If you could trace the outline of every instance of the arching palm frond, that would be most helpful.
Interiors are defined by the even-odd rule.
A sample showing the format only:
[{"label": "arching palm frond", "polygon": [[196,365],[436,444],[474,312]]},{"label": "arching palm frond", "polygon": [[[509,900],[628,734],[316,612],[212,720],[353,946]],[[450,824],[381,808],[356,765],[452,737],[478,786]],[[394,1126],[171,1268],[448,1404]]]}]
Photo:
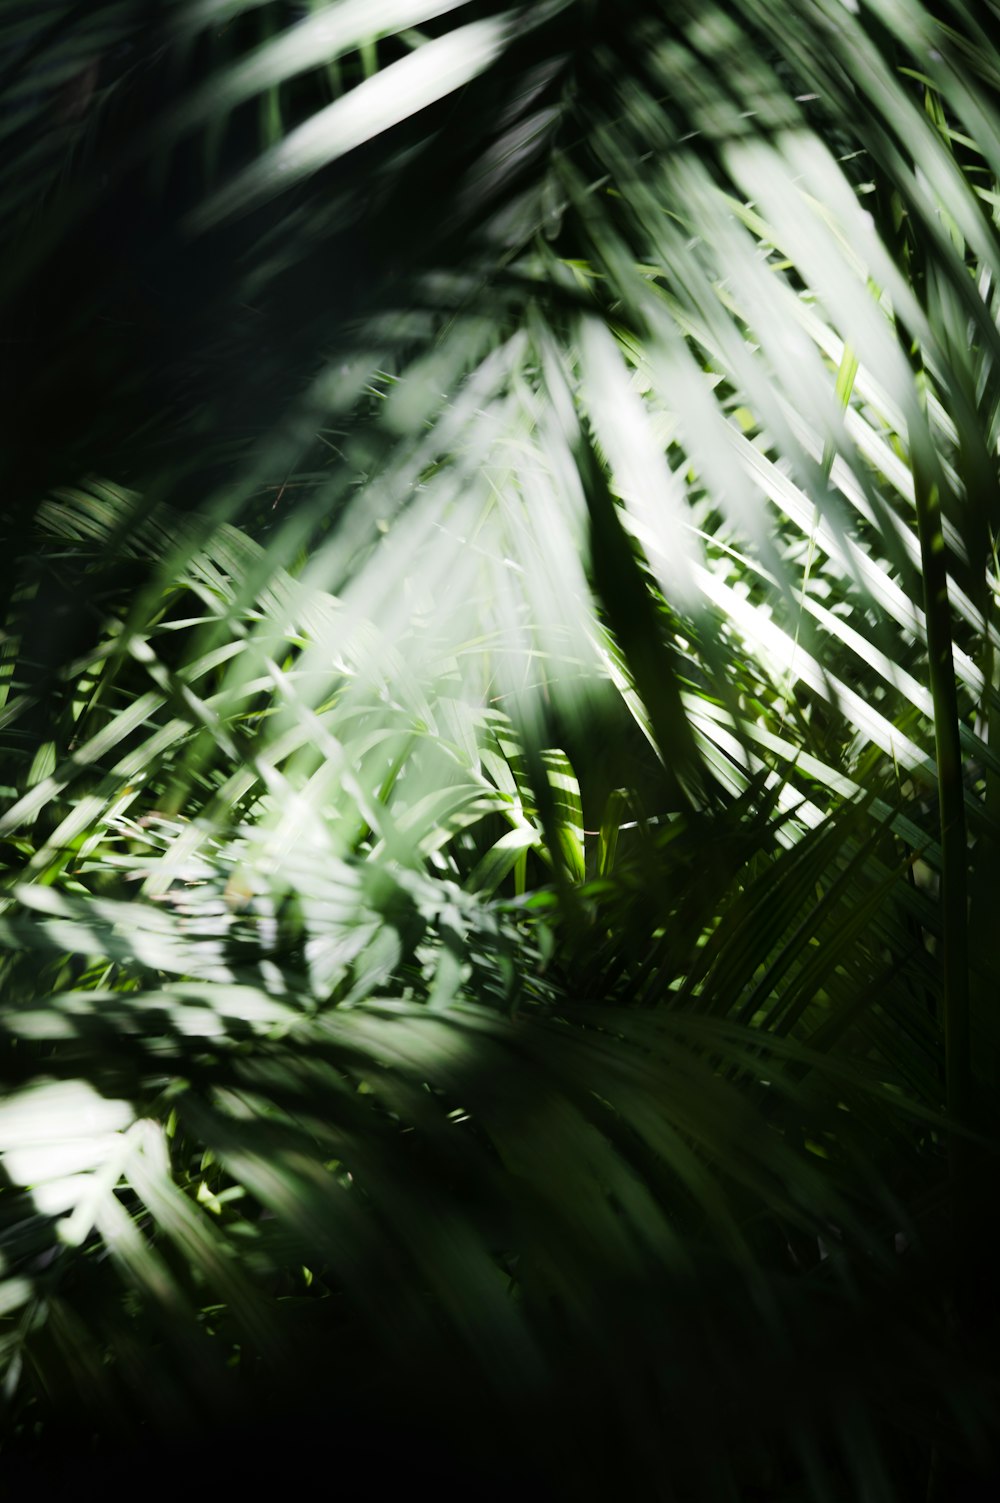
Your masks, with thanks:
[{"label": "arching palm frond", "polygon": [[360,0],[314,3],[154,2],[8,9],[0,33],[11,84],[4,134],[6,376],[3,898],[2,1345],[12,1452],[36,1458],[56,1435],[131,1461],[144,1437],[181,1435],[208,1466],[215,1435],[235,1436],[248,1483],[259,1473],[254,1430],[267,1419],[308,1454],[328,1411],[447,1439],[466,1475],[510,1435],[502,1484],[699,1499],[946,1496],[991,1466],[990,1171],[998,1055],[989,918],[996,889],[997,180],[1000,154],[991,4],[750,0],[745,6]]}]

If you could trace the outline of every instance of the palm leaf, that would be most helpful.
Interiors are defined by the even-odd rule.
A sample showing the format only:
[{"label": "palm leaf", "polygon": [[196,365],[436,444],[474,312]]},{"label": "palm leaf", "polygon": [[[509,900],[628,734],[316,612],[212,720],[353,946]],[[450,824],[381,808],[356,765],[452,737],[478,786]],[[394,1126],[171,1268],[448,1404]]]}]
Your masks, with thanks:
[{"label": "palm leaf", "polygon": [[[963,4],[821,1],[801,16],[770,0],[742,7],[453,4],[193,0],[178,6],[8,7],[0,40],[14,82],[5,116],[3,301],[18,357],[6,387],[3,851],[2,1331],[10,1435],[25,1456],[59,1433],[110,1446],[278,1415],[286,1432],[333,1404],[408,1414],[414,1433],[452,1411],[480,1458],[491,1426],[509,1426],[545,1486],[680,1497],[907,1497],[989,1466],[991,1313],[981,1206],[995,1138],[996,1038],[987,897],[996,887],[995,623],[998,63],[984,20]],[[80,116],[43,131],[53,96],[99,57]],[[965,964],[969,858],[978,926]]]}]

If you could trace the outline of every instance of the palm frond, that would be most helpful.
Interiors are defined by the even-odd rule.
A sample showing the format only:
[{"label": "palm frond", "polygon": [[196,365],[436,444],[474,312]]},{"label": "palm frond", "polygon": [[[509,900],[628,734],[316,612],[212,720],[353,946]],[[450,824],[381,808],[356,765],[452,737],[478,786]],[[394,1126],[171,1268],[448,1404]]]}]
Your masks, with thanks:
[{"label": "palm frond", "polygon": [[705,1498],[901,1499],[989,1470],[997,1322],[987,1267],[998,1051],[989,921],[996,888],[997,185],[1000,157],[992,4],[748,0],[738,15],[719,5],[425,0],[108,4],[5,9],[2,303],[8,325],[0,735],[4,760],[0,1300],[9,1450],[31,1459],[59,1435],[129,1455],[150,1434],[201,1445],[270,1419],[288,1436],[340,1405],[362,1426],[402,1414],[414,1438],[448,1413],[474,1466],[499,1430],[518,1435],[513,1461],[551,1489]]}]

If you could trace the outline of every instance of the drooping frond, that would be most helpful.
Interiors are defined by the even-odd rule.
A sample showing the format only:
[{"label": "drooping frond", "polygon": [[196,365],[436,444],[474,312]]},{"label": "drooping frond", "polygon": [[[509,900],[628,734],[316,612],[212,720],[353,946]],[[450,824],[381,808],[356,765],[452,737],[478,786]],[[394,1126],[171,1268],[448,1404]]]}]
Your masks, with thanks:
[{"label": "drooping frond", "polygon": [[0,697],[4,1104],[0,1105],[0,1338],[10,1433],[28,1456],[71,1418],[107,1445],[268,1414],[407,1413],[413,1434],[451,1412],[473,1457],[506,1425],[549,1487],[717,1498],[898,1498],[989,1459],[987,1183],[999,1049],[990,925],[997,891],[998,174],[996,5],[820,0],[810,6],[428,0],[103,0],[4,6],[0,22],[5,551]]}]

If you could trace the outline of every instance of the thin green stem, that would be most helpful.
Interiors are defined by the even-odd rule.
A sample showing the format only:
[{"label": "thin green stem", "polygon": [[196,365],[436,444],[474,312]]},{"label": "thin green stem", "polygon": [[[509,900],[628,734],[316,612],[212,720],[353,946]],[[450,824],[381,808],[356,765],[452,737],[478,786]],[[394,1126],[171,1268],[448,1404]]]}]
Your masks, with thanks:
[{"label": "thin green stem", "polygon": [[929,685],[933,701],[942,853],[941,887],[942,949],[946,1093],[949,1112],[958,1123],[967,1118],[971,1088],[967,900],[967,852],[957,691],[953,663],[946,558],[939,491],[922,463],[913,463],[917,520],[923,575],[929,663]]}]

